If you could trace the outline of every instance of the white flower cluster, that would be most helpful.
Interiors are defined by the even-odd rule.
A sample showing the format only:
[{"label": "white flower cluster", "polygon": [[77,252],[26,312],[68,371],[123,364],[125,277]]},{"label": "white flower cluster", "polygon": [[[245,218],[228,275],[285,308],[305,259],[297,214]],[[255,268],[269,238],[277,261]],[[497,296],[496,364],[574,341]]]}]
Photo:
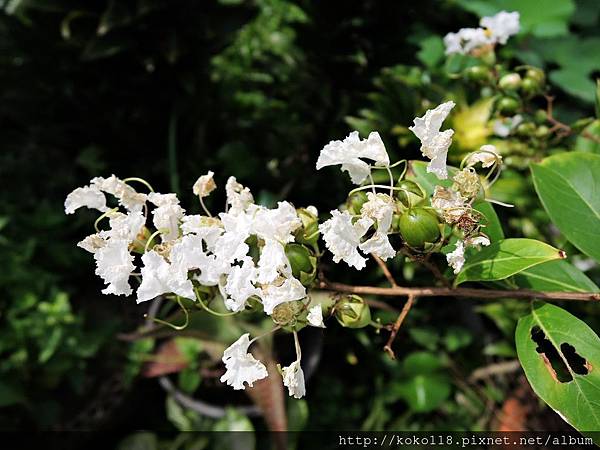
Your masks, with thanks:
[{"label": "white flower cluster", "polygon": [[[235,312],[242,311],[251,297],[261,302],[265,313],[270,316],[278,305],[306,298],[306,288],[292,274],[292,268],[285,251],[285,245],[294,241],[294,231],[302,225],[295,208],[289,202],[279,202],[277,208],[271,209],[255,204],[250,190],[238,183],[234,177],[230,177],[226,184],[228,210],[215,217],[186,214],[175,194],[139,193],[124,181],[114,176],[107,178],[94,178],[88,186],[77,188],[66,197],[65,211],[68,215],[81,207],[96,209],[109,219],[109,229],[100,231],[85,238],[78,245],[93,254],[97,264],[96,273],[107,283],[104,294],[131,295],[132,289],[129,280],[136,269],[132,252],[136,249],[141,253],[141,282],[136,293],[138,303],[153,299],[161,294],[172,294],[197,301],[194,282],[204,286],[217,286],[227,308]],[[226,351],[223,358],[227,371],[221,380],[237,389],[243,389],[246,381],[251,387],[253,382],[267,376],[266,367],[247,352],[250,342],[245,334]],[[216,187],[212,172],[198,178],[192,191],[201,198],[208,196]],[[291,395],[304,395],[304,381],[298,379],[302,374],[301,369],[295,368],[285,372]],[[320,304],[309,310],[308,323],[313,326],[324,327]],[[250,237],[255,237],[259,243],[260,254],[256,263],[249,253],[251,249],[247,242]],[[156,232],[151,236],[146,226],[148,203],[153,205],[152,222]],[[106,194],[114,196],[125,212],[108,208]],[[153,238],[160,234],[161,242],[156,244]],[[316,208],[310,207],[311,213],[317,214]]]},{"label": "white flower cluster", "polygon": [[520,31],[519,12],[510,12],[502,11],[491,17],[483,17],[480,21],[480,28],[464,28],[455,33],[448,33],[444,38],[444,42],[446,49],[446,54],[468,54],[474,50],[486,46],[498,44],[505,44],[510,36],[516,35]]}]

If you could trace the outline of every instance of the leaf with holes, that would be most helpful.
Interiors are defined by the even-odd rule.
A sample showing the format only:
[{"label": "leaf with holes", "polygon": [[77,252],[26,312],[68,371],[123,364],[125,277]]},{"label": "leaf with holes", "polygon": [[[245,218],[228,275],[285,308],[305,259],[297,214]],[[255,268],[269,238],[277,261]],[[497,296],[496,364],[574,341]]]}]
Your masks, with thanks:
[{"label": "leaf with holes", "polygon": [[600,194],[600,155],[578,152],[570,152],[555,155],[545,159],[539,164],[532,164],[531,168],[535,188],[543,205],[553,222],[570,242],[581,251],[600,262]]},{"label": "leaf with holes", "polygon": [[536,394],[561,415],[565,421],[580,431],[591,431],[600,430],[600,339],[588,325],[568,312],[551,304],[537,302],[532,305],[531,313],[521,318],[518,323],[515,336],[518,356],[527,378]]},{"label": "leaf with holes", "polygon": [[565,253],[543,242],[531,239],[516,238],[514,239],[505,239],[491,244],[469,258],[455,280],[455,285],[468,281],[484,281],[501,280],[534,266],[545,262],[566,258]]}]

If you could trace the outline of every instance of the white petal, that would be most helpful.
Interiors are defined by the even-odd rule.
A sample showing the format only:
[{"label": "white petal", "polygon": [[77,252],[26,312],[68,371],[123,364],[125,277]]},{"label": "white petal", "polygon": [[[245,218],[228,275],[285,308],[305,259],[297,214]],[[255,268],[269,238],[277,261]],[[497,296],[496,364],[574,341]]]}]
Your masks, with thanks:
[{"label": "white petal", "polygon": [[213,191],[217,188],[213,178],[214,174],[212,171],[207,171],[209,172],[205,175],[200,176],[193,186],[193,193],[201,198],[206,197]]},{"label": "white petal", "polygon": [[350,266],[360,270],[366,266],[366,259],[360,255],[357,248],[360,244],[360,240],[364,235],[373,223],[372,219],[366,217],[359,219],[356,223],[352,224],[352,217],[347,211],[331,210],[332,218],[321,224],[319,229],[323,236],[326,246],[332,252],[334,262],[339,263],[342,259]]},{"label": "white petal", "polygon": [[107,210],[105,195],[98,189],[93,186],[87,186],[78,188],[71,192],[67,197],[64,204],[66,214],[73,214],[79,207],[85,207],[103,212]]},{"label": "white petal", "polygon": [[192,282],[187,279],[187,274],[182,274],[177,265],[172,266],[159,254],[152,250],[146,253],[142,257],[142,261],[144,265],[141,270],[142,282],[137,291],[137,303],[153,299],[159,295],[169,293],[174,293],[179,296],[191,299],[195,299]]},{"label": "white petal", "polygon": [[253,197],[249,189],[237,182],[235,177],[230,176],[226,184],[226,190],[227,202],[230,207],[228,211],[229,213],[234,215],[245,211],[249,205],[254,203]]},{"label": "white petal", "polygon": [[194,234],[201,237],[204,241],[207,250],[213,251],[217,240],[223,233],[224,229],[220,220],[219,219],[198,215],[187,215],[182,218],[181,228],[184,235],[189,234]]},{"label": "white petal", "polygon": [[491,17],[483,17],[480,21],[480,25],[488,29],[491,33],[491,39],[495,42],[502,44],[506,43],[509,37],[518,33],[520,29],[520,25],[519,21],[520,17],[518,12],[510,12],[502,11]]},{"label": "white petal", "polygon": [[147,198],[146,194],[139,193],[132,187],[114,175],[108,178],[98,177],[92,179],[91,184],[98,189],[112,195],[120,201],[118,202],[129,211],[133,212],[142,210]]},{"label": "white petal", "polygon": [[252,284],[255,280],[257,275],[257,271],[251,258],[247,256],[241,266],[233,266],[228,276],[224,290],[227,295],[225,299],[225,306],[232,311],[240,311],[244,309],[247,300],[252,296],[259,295],[260,290]]},{"label": "white petal", "polygon": [[254,217],[252,225],[253,233],[266,240],[271,239],[284,243],[290,242],[294,240],[293,232],[303,224],[298,217],[295,209],[289,202],[278,202],[278,207],[274,209],[261,208],[255,207],[253,217]]},{"label": "white petal", "polygon": [[129,212],[128,214],[118,213],[111,213],[109,216],[109,220],[110,230],[100,232],[103,237],[113,239],[122,239],[127,241],[130,243],[135,240],[144,225],[146,220],[141,211],[137,211],[135,212]]},{"label": "white petal", "polygon": [[94,234],[90,235],[85,238],[76,245],[91,253],[96,253],[100,249],[106,246],[107,242],[99,232]]},{"label": "white petal", "polygon": [[316,327],[325,328],[323,320],[323,315],[321,306],[322,305],[318,304],[313,306],[309,309],[307,319],[310,325]]},{"label": "white petal", "polygon": [[264,246],[261,251],[260,258],[258,264],[258,275],[257,282],[264,284],[270,283],[272,282],[281,275],[287,277],[291,276],[291,269],[289,261],[285,253],[285,249],[281,243],[271,239],[266,241]]},{"label": "white petal", "polygon": [[271,284],[264,286],[259,294],[262,300],[264,312],[268,315],[272,314],[273,310],[277,305],[288,302],[303,299],[306,295],[306,289],[296,278],[287,278],[279,287]]},{"label": "white petal", "polygon": [[241,390],[245,389],[245,383],[252,387],[254,382],[267,377],[268,373],[266,367],[261,362],[257,360],[247,351],[250,344],[249,338],[249,334],[245,333],[238,340],[225,350],[222,360],[226,368],[226,372],[219,380],[231,386],[236,390]]},{"label": "white petal", "polygon": [[448,264],[454,269],[454,273],[457,274],[461,271],[465,261],[464,256],[464,246],[463,241],[456,241],[456,247],[454,251],[447,254],[446,256]]},{"label": "white petal", "polygon": [[353,183],[360,184],[367,178],[370,172],[369,164],[359,158],[365,158],[374,161],[377,166],[386,166],[390,163],[388,154],[378,132],[372,132],[366,140],[360,140],[358,132],[354,131],[342,141],[332,141],[321,150],[316,166],[317,171],[326,166],[342,164],[341,169],[349,173]]},{"label": "white petal", "polygon": [[468,159],[467,163],[470,167],[480,162],[482,163],[482,167],[485,168],[491,167],[497,160],[501,161],[502,157],[499,155],[495,146],[490,144],[481,146],[480,151],[472,154]]},{"label": "white petal", "polygon": [[152,211],[153,219],[153,223],[157,230],[160,230],[164,241],[171,241],[176,240],[179,236],[179,224],[185,213],[184,209],[176,203],[165,202],[163,203]]},{"label": "white petal", "polygon": [[490,239],[485,236],[481,235],[469,239],[466,241],[466,245],[469,246],[489,246],[490,244]]},{"label": "white petal", "polygon": [[125,240],[111,240],[105,246],[97,250],[94,255],[97,266],[95,273],[103,279],[108,285],[102,292],[105,294],[126,295],[130,295],[132,290],[128,280],[130,275],[134,270],[133,257],[128,250],[129,243]]},{"label": "white petal", "polygon": [[313,215],[313,216],[318,217],[318,210],[315,206],[311,205],[310,205],[305,208],[307,212],[308,212]]},{"label": "white petal", "polygon": [[388,194],[375,194],[369,191],[367,194],[368,201],[363,204],[361,208],[361,214],[363,217],[367,217],[377,222],[377,228],[379,232],[386,233],[389,231],[391,224],[395,207],[393,200]]},{"label": "white petal", "polygon": [[304,397],[306,393],[305,386],[304,374],[298,359],[289,366],[282,369],[283,375],[283,381],[284,385],[288,388],[289,395],[297,399]]},{"label": "white petal", "polygon": [[372,253],[380,258],[384,261],[395,256],[396,252],[389,242],[388,236],[384,233],[377,231],[372,237],[363,243],[359,245],[360,250],[367,254]]}]

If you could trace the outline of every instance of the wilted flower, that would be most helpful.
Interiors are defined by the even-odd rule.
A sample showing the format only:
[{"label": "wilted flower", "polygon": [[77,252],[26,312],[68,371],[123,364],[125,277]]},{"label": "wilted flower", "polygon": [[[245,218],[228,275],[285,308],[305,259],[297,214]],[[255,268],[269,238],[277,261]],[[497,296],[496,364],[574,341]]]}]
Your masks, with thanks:
[{"label": "wilted flower", "polygon": [[288,388],[289,395],[297,399],[304,397],[306,393],[305,386],[304,374],[300,364],[300,360],[295,360],[290,366],[282,368],[283,376],[283,381],[284,385]]},{"label": "wilted flower", "polygon": [[499,155],[495,146],[490,144],[485,145],[481,146],[480,151],[474,153],[470,155],[467,161],[467,165],[472,166],[480,162],[482,163],[482,167],[485,168],[491,167],[494,164],[502,161],[502,157]]},{"label": "wilted flower", "polygon": [[414,125],[408,128],[417,136],[421,142],[421,153],[432,161],[427,165],[427,172],[432,172],[440,179],[447,179],[447,172],[446,161],[448,149],[451,144],[454,130],[450,129],[440,132],[442,124],[455,104],[452,100],[438,106],[434,109],[427,111],[423,117],[414,119]]},{"label": "wilted flower", "polygon": [[248,351],[250,343],[249,334],[245,333],[238,340],[225,350],[222,360],[226,368],[226,372],[219,380],[231,386],[236,390],[241,390],[245,389],[245,383],[252,387],[254,382],[267,377],[268,373],[264,364],[254,358]]},{"label": "wilted flower", "polygon": [[326,166],[341,164],[341,169],[348,172],[354,184],[360,184],[369,176],[370,168],[368,164],[360,158],[373,160],[377,166],[387,166],[390,164],[389,157],[380,136],[377,132],[372,132],[367,139],[361,140],[357,131],[354,131],[342,141],[332,141],[321,150],[316,166],[317,171]]},{"label": "wilted flower", "polygon": [[453,189],[459,192],[463,196],[467,198],[474,198],[479,192],[481,185],[477,174],[472,168],[468,167],[458,172],[453,176],[454,185],[453,183]]},{"label": "wilted flower", "polygon": [[214,174],[212,171],[207,171],[209,172],[205,175],[200,176],[193,186],[193,193],[201,198],[209,196],[211,192],[215,190],[217,186],[216,185],[213,178]]},{"label": "wilted flower", "polygon": [[431,202],[433,207],[441,211],[444,219],[448,224],[452,224],[458,221],[462,215],[468,211],[466,204],[466,199],[458,192],[450,188],[440,186],[436,186],[434,192]]}]

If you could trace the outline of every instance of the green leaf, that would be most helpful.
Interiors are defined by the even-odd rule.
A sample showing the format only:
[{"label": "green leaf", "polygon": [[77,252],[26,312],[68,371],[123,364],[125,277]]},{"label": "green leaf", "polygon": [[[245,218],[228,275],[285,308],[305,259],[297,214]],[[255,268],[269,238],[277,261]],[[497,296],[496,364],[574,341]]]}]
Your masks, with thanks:
[{"label": "green leaf", "polygon": [[484,248],[469,258],[455,280],[455,285],[468,281],[482,281],[501,280],[518,273],[526,269],[545,262],[565,258],[565,253],[545,243],[531,239],[516,238],[518,239],[507,239],[494,243]]},{"label": "green leaf", "polygon": [[587,292],[599,292],[600,290],[584,273],[568,262],[563,260],[549,262],[526,269],[515,276],[513,281],[520,287],[540,291]]},{"label": "green leaf", "polygon": [[581,251],[600,262],[600,195],[600,155],[576,152],[558,154],[545,159],[539,164],[531,164],[531,170],[536,191],[545,209],[553,222],[570,242]]},{"label": "green leaf", "polygon": [[451,178],[458,169],[452,167],[448,167],[449,177],[448,179],[442,180],[438,179],[436,175],[432,173],[428,173],[426,170],[427,166],[426,162],[418,160],[409,161],[409,166],[406,178],[419,183],[426,192],[428,196],[432,195],[436,186],[438,185],[446,187],[450,187],[453,183]]},{"label": "green leaf", "polygon": [[418,412],[428,412],[434,410],[443,402],[447,399],[450,394],[450,382],[446,376],[438,373],[432,373],[430,374],[423,374],[417,375],[406,381],[392,386],[393,394],[405,400],[413,411]]},{"label": "green leaf", "polygon": [[444,52],[445,48],[441,37],[435,35],[429,36],[420,42],[420,49],[417,55],[418,59],[426,66],[430,68],[434,68],[441,62],[444,57]]},{"label": "green leaf", "polygon": [[472,334],[466,329],[462,327],[451,326],[447,329],[446,333],[443,338],[444,344],[449,352],[454,352],[459,349],[463,348],[467,346],[471,343],[472,339]]},{"label": "green leaf", "polygon": [[404,359],[403,364],[404,373],[411,375],[428,374],[441,368],[442,364],[440,357],[428,352],[413,352]]},{"label": "green leaf", "polygon": [[588,325],[563,309],[551,304],[535,303],[530,313],[519,320],[515,336],[518,356],[527,377],[536,394],[555,410],[559,412],[568,423],[580,431],[595,431],[600,429],[600,370],[600,339]]},{"label": "green leaf", "polygon": [[504,233],[501,224],[493,206],[488,202],[484,200],[477,200],[472,205],[474,209],[482,213],[486,219],[486,225],[483,231],[490,239],[491,242],[496,242],[504,239]]},{"label": "green leaf", "polygon": [[[600,154],[600,120],[596,120],[591,123],[584,129],[584,133],[579,134],[576,140],[574,150],[576,151],[593,153]],[[594,136],[596,139],[595,141]]]}]

